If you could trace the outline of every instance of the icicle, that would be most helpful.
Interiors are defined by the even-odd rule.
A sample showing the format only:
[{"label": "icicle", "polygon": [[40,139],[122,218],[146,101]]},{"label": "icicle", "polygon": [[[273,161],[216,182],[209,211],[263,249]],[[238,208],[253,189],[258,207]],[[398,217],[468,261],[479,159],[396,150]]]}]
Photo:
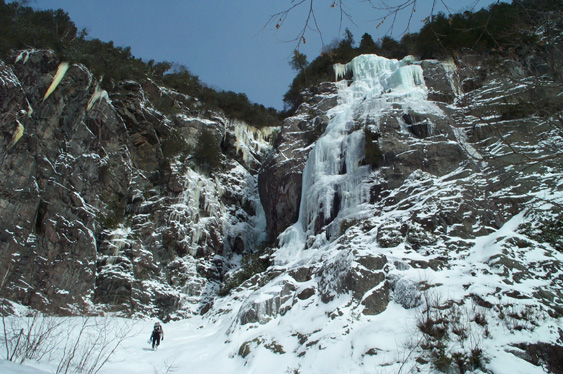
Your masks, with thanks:
[{"label": "icicle", "polygon": [[421,67],[417,65],[408,65],[400,68],[393,72],[389,77],[386,87],[388,89],[400,89],[407,90],[424,85],[424,80]]},{"label": "icicle", "polygon": [[350,72],[350,69],[348,64],[342,65],[344,64],[337,63],[333,65],[333,69],[335,73],[335,80],[337,81],[345,76]]},{"label": "icicle", "polygon": [[16,129],[12,135],[12,137],[11,141],[8,146],[8,149],[11,149],[19,140],[22,136],[24,131],[24,126],[17,120],[16,119],[17,125]]},{"label": "icicle", "polygon": [[[17,63],[23,60],[23,64],[24,64],[28,61],[30,53],[30,51],[28,50],[23,50],[18,56],[15,61],[15,63]],[[34,51],[36,50],[31,50]]]},{"label": "icicle", "polygon": [[90,99],[87,105],[87,111],[88,111],[92,108],[95,103],[103,99],[108,100],[109,100],[108,92],[100,88],[99,84],[97,84],[95,88],[95,90]]},{"label": "icicle", "polygon": [[54,78],[43,99],[44,100],[46,100],[54,91],[60,83],[67,71],[69,67],[69,63],[67,62],[64,62],[60,63]]},{"label": "icicle", "polygon": [[269,127],[260,129],[247,125],[246,123],[237,121],[234,125],[235,141],[235,146],[237,154],[241,151],[245,164],[252,156],[252,152],[256,153],[260,153],[269,149],[271,146],[266,139],[271,136],[274,132],[279,130],[279,127]]},{"label": "icicle", "polygon": [[27,116],[28,118],[32,118],[31,117],[33,113],[33,109],[29,103],[28,101],[28,105]]},{"label": "icicle", "polygon": [[455,74],[457,71],[457,66],[453,58],[449,57],[449,58],[442,62],[442,66],[443,66],[445,70],[451,87],[456,96],[460,96],[462,94],[462,90],[461,85],[458,78],[457,80]]},{"label": "icicle", "polygon": [[118,256],[119,251],[123,249],[125,245],[129,243],[129,237],[132,231],[131,228],[120,225],[119,227],[111,232],[110,241],[110,247],[113,247],[113,256]]}]

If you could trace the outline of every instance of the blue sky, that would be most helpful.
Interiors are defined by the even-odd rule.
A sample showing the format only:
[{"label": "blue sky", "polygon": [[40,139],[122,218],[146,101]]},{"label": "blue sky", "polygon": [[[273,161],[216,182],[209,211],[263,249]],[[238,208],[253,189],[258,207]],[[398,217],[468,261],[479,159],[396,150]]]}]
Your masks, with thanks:
[{"label": "blue sky", "polygon": [[[86,28],[91,38],[97,38],[106,42],[112,40],[118,46],[130,46],[134,55],[145,60],[168,61],[184,65],[204,82],[215,88],[245,93],[251,101],[281,109],[283,105],[282,99],[295,74],[287,64],[297,44],[293,40],[304,24],[305,9],[295,11],[278,31],[274,24],[264,28],[271,15],[283,10],[290,4],[290,0],[78,0],[34,0],[29,4],[36,9],[64,9],[79,28]],[[359,0],[346,0],[346,9],[353,17],[354,24],[346,19],[340,29],[340,14],[337,8],[330,8],[331,0],[316,0],[317,18],[325,44],[339,37],[347,26],[358,41],[366,31],[376,40],[383,36],[388,29],[389,22],[376,30],[378,14],[367,2]],[[311,60],[321,53],[322,44],[318,34],[309,30],[306,44],[299,48]],[[487,6],[495,0],[444,0],[455,11]],[[411,31],[416,31],[422,24],[420,20],[430,14],[431,0],[418,0],[417,10],[411,24]],[[396,38],[404,29],[406,13],[399,17],[395,28]]]}]

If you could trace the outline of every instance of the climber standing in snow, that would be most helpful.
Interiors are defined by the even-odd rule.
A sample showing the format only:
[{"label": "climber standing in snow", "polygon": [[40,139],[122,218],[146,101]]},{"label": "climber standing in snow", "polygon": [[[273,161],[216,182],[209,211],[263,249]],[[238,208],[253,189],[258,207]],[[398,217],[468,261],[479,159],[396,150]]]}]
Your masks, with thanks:
[{"label": "climber standing in snow", "polygon": [[163,342],[164,338],[164,333],[161,324],[158,322],[156,322],[153,329],[150,340],[148,341],[152,343],[152,349],[155,350],[155,346],[157,347],[159,346],[161,339]]}]

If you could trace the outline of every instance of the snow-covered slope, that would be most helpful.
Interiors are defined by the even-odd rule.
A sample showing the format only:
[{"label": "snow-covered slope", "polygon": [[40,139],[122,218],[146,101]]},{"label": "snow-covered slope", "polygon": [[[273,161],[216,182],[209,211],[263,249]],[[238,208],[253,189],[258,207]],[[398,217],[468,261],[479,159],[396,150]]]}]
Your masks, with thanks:
[{"label": "snow-covered slope", "polygon": [[[257,276],[235,291],[232,297],[217,301],[210,318],[228,324],[228,350],[249,367],[249,371],[320,373],[325,372],[408,372],[414,368],[426,372],[438,369],[503,372],[544,372],[525,361],[527,347],[536,343],[560,344],[561,262],[560,231],[555,242],[547,242],[532,232],[548,222],[556,224],[562,198],[561,165],[548,163],[538,166],[545,174],[527,172],[528,165],[504,164],[491,155],[489,162],[474,160],[476,144],[470,145],[466,135],[474,123],[452,120],[463,111],[459,106],[429,101],[421,64],[408,59],[393,62],[377,56],[360,56],[340,70],[353,70],[354,82],[338,82],[338,105],[329,111],[326,129],[309,154],[303,173],[303,187],[298,221],[280,236],[280,245],[273,254],[274,265],[265,275]],[[384,159],[380,168],[373,169],[363,163],[366,130],[378,134]],[[407,117],[423,117],[417,121],[426,127],[426,136],[418,137]],[[421,165],[407,174],[400,169],[412,153]],[[498,138],[489,138],[497,155],[508,153],[508,145]],[[519,181],[527,180],[525,192],[502,183],[516,174]],[[527,145],[515,139],[509,147],[529,149]],[[396,187],[390,189],[389,176],[392,172]],[[475,99],[474,105],[488,105]]]},{"label": "snow-covered slope", "polygon": [[[190,317],[164,324],[165,339],[158,351],[148,351],[147,340],[153,320],[137,320],[131,334],[122,343],[100,373],[234,373],[407,373],[411,372],[538,373],[554,370],[555,358],[561,351],[563,304],[562,233],[563,172],[560,154],[561,136],[556,126],[562,114],[558,108],[547,114],[519,108],[533,96],[541,104],[561,94],[561,88],[549,80],[539,81],[533,77],[508,75],[504,71],[457,61],[458,65],[436,61],[392,60],[367,54],[335,69],[338,78],[352,74],[354,80],[326,84],[286,123],[277,146],[260,167],[260,155],[269,149],[261,135],[248,128],[225,126],[224,138],[235,146],[221,174],[203,175],[177,162],[171,164],[176,179],[168,182],[176,192],[173,203],[155,211],[166,225],[154,229],[156,243],[174,242],[177,257],[166,265],[168,279],[152,278],[149,289],[174,287],[180,301],[175,316]],[[145,249],[131,245],[132,231],[149,221],[141,209],[133,227],[122,227],[113,233],[114,258],[127,255],[123,248]],[[159,251],[146,251],[143,262],[158,263]],[[53,354],[53,361],[41,364],[43,369],[54,371],[61,354]],[[266,232],[282,234],[264,250]],[[145,191],[143,203],[154,204],[159,195]],[[289,223],[279,217],[295,211],[296,219]],[[285,179],[271,171],[276,167],[292,176]],[[200,276],[219,269],[223,271],[214,278]],[[203,125],[219,126],[220,121],[210,119]],[[205,120],[186,117],[180,123]]]},{"label": "snow-covered slope", "polygon": [[[154,356],[144,357],[140,343],[133,351],[149,366],[172,365],[189,372],[306,373],[396,373],[449,371],[453,372],[540,373],[554,368],[546,354],[561,344],[561,293],[562,271],[561,234],[558,228],[553,240],[546,240],[547,225],[557,225],[563,193],[560,163],[541,163],[536,171],[528,171],[530,165],[502,164],[494,158],[474,160],[476,148],[489,155],[488,146],[506,154],[508,145],[488,137],[486,146],[471,140],[467,133],[474,123],[451,120],[463,110],[454,104],[432,102],[427,99],[432,77],[425,76],[421,64],[411,60],[389,61],[377,56],[359,56],[345,68],[353,70],[354,82],[337,82],[338,104],[328,112],[329,122],[309,154],[304,171],[299,219],[280,236],[279,246],[270,254],[274,265],[232,290],[229,296],[216,300],[207,315],[169,324],[170,338]],[[379,135],[379,142],[384,158],[378,168],[364,164],[366,130]],[[425,160],[400,175],[398,163],[410,160],[396,149],[406,148],[405,153],[421,153]],[[428,135],[417,137],[405,114],[421,117]],[[136,372],[124,362],[108,364],[108,371]],[[514,139],[510,147],[526,149],[528,140]],[[502,177],[515,176],[516,181],[507,184]],[[386,182],[393,171],[393,186]],[[452,158],[441,165],[440,157]],[[474,106],[487,104],[474,100]]]}]

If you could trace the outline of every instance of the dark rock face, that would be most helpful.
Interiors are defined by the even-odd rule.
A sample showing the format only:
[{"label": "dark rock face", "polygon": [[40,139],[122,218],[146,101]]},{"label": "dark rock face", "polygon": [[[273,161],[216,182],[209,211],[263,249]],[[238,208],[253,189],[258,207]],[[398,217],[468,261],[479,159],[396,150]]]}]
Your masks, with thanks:
[{"label": "dark rock face", "polygon": [[302,175],[308,155],[314,143],[323,133],[328,123],[327,110],[336,105],[336,90],[333,83],[324,83],[312,94],[303,93],[309,100],[302,104],[295,115],[285,120],[275,151],[271,153],[264,162],[260,171],[259,178],[260,197],[266,214],[267,228],[267,240],[271,242],[276,240],[277,236],[298,219],[302,185]]},{"label": "dark rock face", "polygon": [[383,270],[388,261],[384,255],[358,257],[354,252],[340,255],[336,260],[322,266],[319,271],[319,291],[321,300],[325,303],[332,301],[336,296],[350,293],[356,302],[360,302],[364,306],[363,313],[367,315],[379,314],[386,309],[389,300],[385,274]]},{"label": "dark rock face", "polygon": [[[23,51],[8,64],[0,62],[0,253],[1,296],[44,310],[59,313],[93,312],[97,309],[119,311],[125,314],[157,315],[164,319],[183,313],[194,313],[221,277],[225,265],[214,259],[215,255],[245,250],[254,244],[252,220],[258,209],[255,175],[263,150],[254,150],[247,164],[235,149],[235,142],[243,143],[221,113],[200,112],[197,101],[169,91],[164,92],[154,83],[122,82],[109,94],[99,88],[92,74],[83,65],[63,65],[51,51]],[[208,177],[209,171],[196,171],[197,166],[187,161],[205,134],[210,146],[233,157],[228,160],[218,153],[220,172],[216,177]],[[164,99],[172,95],[179,108],[174,114],[164,114],[156,109],[150,100],[155,97]],[[44,97],[60,66],[68,69],[50,96]],[[249,227],[244,234],[231,230],[241,225]],[[226,222],[218,218],[221,208],[226,218]]]},{"label": "dark rock face", "polygon": [[421,62],[421,66],[423,70],[425,82],[428,89],[428,100],[447,103],[453,103],[454,99],[461,94],[461,85],[459,81],[458,70],[453,61],[442,62],[434,60],[426,60]]},{"label": "dark rock face", "polygon": [[[89,303],[88,295],[92,293],[96,274],[96,210],[102,207],[102,201],[93,197],[103,193],[98,178],[102,155],[90,151],[104,147],[84,123],[84,111],[79,111],[81,106],[86,107],[89,98],[91,78],[88,72],[76,66],[67,70],[68,78],[59,85],[57,93],[44,100],[42,99],[50,81],[43,74],[58,65],[56,57],[49,53],[36,52],[29,55],[25,66],[22,60],[16,62],[13,70],[2,64],[3,73],[11,77],[21,89],[14,90],[7,86],[2,87],[3,95],[10,99],[2,101],[6,115],[15,121],[3,121],[2,126],[12,126],[16,122],[23,127],[23,135],[16,144],[6,145],[6,136],[3,140],[2,159],[2,228],[1,249],[4,260],[2,264],[4,279],[3,293],[10,298],[45,309],[69,313],[71,304],[83,309]],[[23,117],[21,110],[28,110]]]}]

